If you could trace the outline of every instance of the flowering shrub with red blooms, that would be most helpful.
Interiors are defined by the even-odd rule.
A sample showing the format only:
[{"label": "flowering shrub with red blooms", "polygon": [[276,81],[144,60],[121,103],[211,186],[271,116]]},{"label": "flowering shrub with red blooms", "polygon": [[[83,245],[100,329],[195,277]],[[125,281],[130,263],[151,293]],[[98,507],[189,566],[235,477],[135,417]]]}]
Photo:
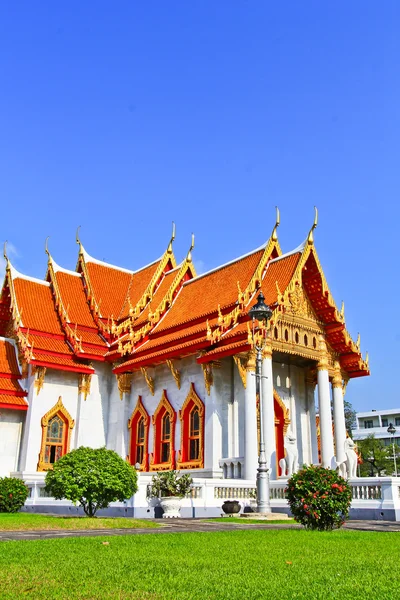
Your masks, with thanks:
[{"label": "flowering shrub with red blooms", "polygon": [[0,478],[0,512],[13,513],[19,511],[24,504],[30,491],[21,479],[4,477],[5,478]]},{"label": "flowering shrub with red blooms", "polygon": [[347,481],[331,469],[312,465],[302,469],[290,477],[285,491],[294,519],[309,529],[330,530],[341,527],[348,517],[352,496],[351,488]]}]

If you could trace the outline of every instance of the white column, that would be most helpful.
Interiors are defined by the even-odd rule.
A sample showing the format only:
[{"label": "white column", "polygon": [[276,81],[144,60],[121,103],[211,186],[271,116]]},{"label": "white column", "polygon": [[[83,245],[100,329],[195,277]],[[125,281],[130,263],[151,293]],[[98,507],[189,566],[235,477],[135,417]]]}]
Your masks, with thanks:
[{"label": "white column", "polygon": [[310,439],[312,464],[316,465],[319,463],[318,458],[318,448],[317,429],[316,422],[315,399],[315,381],[314,377],[312,373],[306,373],[306,394],[308,411],[309,419],[309,423]]},{"label": "white column", "polygon": [[222,364],[220,368],[214,368],[212,365],[212,374],[209,391],[209,396],[205,385],[204,391],[205,397],[205,420],[204,453],[204,466],[207,477],[216,478],[222,477],[222,469],[220,465],[220,460],[225,457],[223,453],[223,434],[228,435],[227,431],[223,430],[223,424],[228,427],[228,420],[224,414],[230,399],[230,386],[226,386],[226,365]]},{"label": "white column", "polygon": [[262,406],[263,428],[265,448],[267,466],[270,470],[270,479],[276,479],[276,454],[275,431],[275,418],[274,407],[273,384],[272,359],[272,350],[269,344],[264,348],[262,366]]},{"label": "white column", "polygon": [[344,409],[343,389],[341,372],[339,363],[335,362],[335,374],[332,381],[333,395],[333,406],[334,428],[335,438],[336,460],[338,464],[345,462],[346,458],[345,449],[346,431]]},{"label": "white column", "polygon": [[129,403],[131,390],[132,374],[130,373],[125,373],[117,375],[119,397],[118,401],[114,393],[113,419],[112,423],[114,427],[114,444],[110,447],[117,452],[124,460],[128,454],[127,443],[128,431],[127,426],[128,416],[126,410]]},{"label": "white column", "polygon": [[255,482],[258,463],[258,450],[257,427],[256,396],[255,358],[254,353],[250,352],[246,368],[245,411],[244,443],[245,447],[244,456],[244,478]]},{"label": "white column", "polygon": [[331,467],[334,454],[333,440],[332,423],[330,395],[330,389],[328,367],[328,362],[326,352],[326,345],[324,339],[320,335],[320,345],[321,357],[317,367],[318,369],[318,391],[319,407],[320,429],[321,451],[321,462],[324,467]]}]

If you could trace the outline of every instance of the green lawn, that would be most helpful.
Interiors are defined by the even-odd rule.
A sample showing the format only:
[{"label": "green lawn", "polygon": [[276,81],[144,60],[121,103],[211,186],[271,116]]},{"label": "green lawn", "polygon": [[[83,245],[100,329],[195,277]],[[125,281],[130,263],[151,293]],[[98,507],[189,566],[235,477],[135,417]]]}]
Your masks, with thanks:
[{"label": "green lawn", "polygon": [[288,519],[282,520],[284,519],[275,520],[257,519],[253,519],[245,517],[241,518],[242,517],[216,517],[218,518],[207,519],[207,522],[221,522],[227,524],[235,523],[246,524],[261,524],[265,525],[272,524],[294,524],[296,523],[294,519]]},{"label": "green lawn", "polygon": [[165,534],[7,542],[0,543],[0,598],[13,600],[17,598],[85,600],[106,599],[187,600],[192,599],[211,600],[291,600],[295,599],[386,600],[399,598],[398,569],[400,537],[394,533],[360,532],[344,530],[329,533],[309,532],[305,530],[271,530],[238,530],[230,532]]},{"label": "green lawn", "polygon": [[123,518],[98,518],[76,517],[62,517],[40,514],[18,513],[0,513],[0,530],[43,530],[66,529],[72,530],[83,529],[125,528],[139,528],[158,527],[158,525],[148,520],[141,520],[122,517]]}]

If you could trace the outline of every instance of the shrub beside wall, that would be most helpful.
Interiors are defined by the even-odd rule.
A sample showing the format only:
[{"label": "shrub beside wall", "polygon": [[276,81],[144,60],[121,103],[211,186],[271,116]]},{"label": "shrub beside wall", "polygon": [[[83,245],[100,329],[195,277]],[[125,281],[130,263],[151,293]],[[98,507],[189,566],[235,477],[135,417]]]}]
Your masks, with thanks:
[{"label": "shrub beside wall", "polygon": [[0,512],[14,513],[19,511],[24,504],[29,494],[29,488],[19,479],[11,477],[5,477],[0,479]]},{"label": "shrub beside wall", "polygon": [[347,481],[331,469],[313,465],[302,469],[292,475],[285,490],[291,511],[296,521],[310,529],[323,530],[330,530],[341,527],[348,517],[352,496],[351,488]]}]

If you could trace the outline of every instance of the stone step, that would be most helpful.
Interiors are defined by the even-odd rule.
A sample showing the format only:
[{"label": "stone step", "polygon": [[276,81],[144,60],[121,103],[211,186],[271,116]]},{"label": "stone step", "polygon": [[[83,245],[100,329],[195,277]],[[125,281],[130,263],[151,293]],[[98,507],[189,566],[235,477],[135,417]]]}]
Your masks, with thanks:
[{"label": "stone step", "polygon": [[289,517],[286,513],[269,513],[269,514],[253,512],[247,512],[249,513],[244,513],[240,514],[240,517],[245,519],[268,520],[272,521],[277,520],[287,520],[292,518],[293,517]]}]

